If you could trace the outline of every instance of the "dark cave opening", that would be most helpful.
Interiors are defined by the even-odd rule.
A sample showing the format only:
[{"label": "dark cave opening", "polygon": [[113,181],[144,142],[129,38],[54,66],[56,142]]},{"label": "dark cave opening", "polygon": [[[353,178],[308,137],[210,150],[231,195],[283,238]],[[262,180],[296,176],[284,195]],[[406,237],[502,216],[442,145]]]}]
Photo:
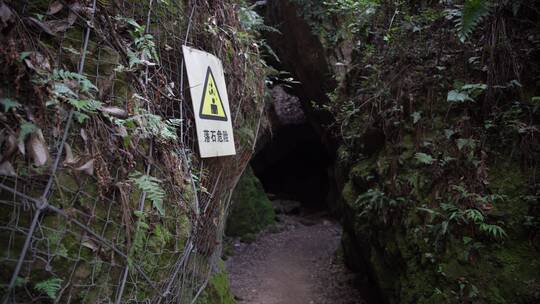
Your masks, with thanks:
[{"label": "dark cave opening", "polygon": [[[271,134],[259,141],[257,152],[251,162],[251,166],[271,199],[300,201],[303,211],[327,211],[337,216],[335,204],[339,197],[333,169],[337,144],[335,140],[324,127],[333,123],[333,119],[326,111],[317,111],[313,104],[320,106],[329,102],[327,93],[333,91],[336,85],[329,68],[322,45],[309,26],[300,16],[295,5],[286,1],[270,1],[259,8],[261,15],[265,16],[265,22],[278,30],[263,32],[264,38],[275,53],[277,58],[267,54],[268,63],[278,71],[292,77],[297,83],[282,83],[280,77],[273,79],[274,85],[281,86],[288,96],[284,97],[281,93],[272,92],[273,103],[271,111],[272,129]],[[291,112],[301,112],[302,120],[288,119],[289,114],[279,110],[285,108],[295,108]],[[309,54],[303,50],[310,50]]]},{"label": "dark cave opening", "polygon": [[331,162],[331,157],[321,141],[320,136],[309,123],[281,126],[258,152],[251,162],[255,174],[261,181],[265,190],[271,197],[284,200],[292,200],[300,202],[303,211],[321,211],[327,208],[328,199],[331,183],[328,172]]}]

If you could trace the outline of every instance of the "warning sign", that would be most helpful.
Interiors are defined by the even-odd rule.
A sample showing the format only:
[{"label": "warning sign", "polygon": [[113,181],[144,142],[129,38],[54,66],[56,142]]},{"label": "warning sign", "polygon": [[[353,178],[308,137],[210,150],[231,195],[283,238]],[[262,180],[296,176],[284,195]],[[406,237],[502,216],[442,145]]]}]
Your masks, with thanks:
[{"label": "warning sign", "polygon": [[214,77],[212,71],[210,67],[208,67],[203,93],[201,103],[199,116],[204,119],[209,119],[227,121],[227,117],[220,95],[219,91],[216,86]]},{"label": "warning sign", "polygon": [[236,154],[229,104],[222,64],[218,58],[208,53],[185,46],[183,46],[183,51],[190,89],[195,117],[196,128],[200,154],[202,158],[225,156]]}]

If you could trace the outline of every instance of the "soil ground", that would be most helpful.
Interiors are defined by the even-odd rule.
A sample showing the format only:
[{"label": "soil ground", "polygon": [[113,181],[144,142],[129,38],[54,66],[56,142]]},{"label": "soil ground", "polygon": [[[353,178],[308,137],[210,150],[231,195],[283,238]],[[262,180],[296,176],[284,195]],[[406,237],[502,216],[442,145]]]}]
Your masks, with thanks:
[{"label": "soil ground", "polygon": [[358,290],[354,288],[354,275],[346,269],[337,254],[341,235],[341,227],[336,223],[322,216],[301,217],[289,216],[282,216],[277,233],[265,232],[258,236],[257,240],[249,244],[234,242],[235,253],[226,263],[230,276],[232,290],[239,304],[365,304]]}]

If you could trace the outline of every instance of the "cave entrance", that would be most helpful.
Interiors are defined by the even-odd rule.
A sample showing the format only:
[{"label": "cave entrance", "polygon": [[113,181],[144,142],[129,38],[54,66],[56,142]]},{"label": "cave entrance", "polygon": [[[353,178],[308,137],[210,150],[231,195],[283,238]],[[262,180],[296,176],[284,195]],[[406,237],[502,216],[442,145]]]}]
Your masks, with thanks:
[{"label": "cave entrance", "polygon": [[290,200],[300,202],[302,213],[318,212],[327,210],[331,185],[329,174],[329,169],[332,163],[331,158],[318,133],[309,123],[305,122],[300,124],[292,124],[280,126],[262,146],[250,162],[255,174],[260,180],[270,199],[275,200]]},{"label": "cave entrance", "polygon": [[[260,2],[267,4],[259,10],[265,17],[265,23],[279,30],[264,32],[264,38],[279,59],[269,55],[267,63],[286,77],[291,76],[294,82],[280,76],[272,80],[274,87],[269,91],[273,101],[267,110],[271,131],[258,137],[256,152],[250,163],[255,175],[260,181],[277,214],[275,225],[251,244],[244,247],[239,243],[234,244],[236,255],[227,263],[231,279],[233,292],[250,303],[312,303],[314,298],[330,303],[364,303],[363,298],[369,299],[369,287],[362,276],[356,276],[345,267],[342,260],[334,258],[340,247],[342,227],[335,219],[341,216],[339,184],[341,180],[334,167],[339,141],[327,127],[335,123],[331,114],[318,109],[331,103],[327,93],[335,91],[337,85],[331,63],[327,62],[326,51],[321,43],[292,1],[252,1],[256,4]],[[283,201],[299,202],[299,216],[287,214],[294,213],[288,208],[280,208]],[[320,280],[327,277],[330,281]],[[381,301],[369,301],[376,304]]]},{"label": "cave entrance", "polygon": [[320,106],[329,103],[327,93],[335,90],[336,84],[329,67],[324,49],[318,37],[313,34],[311,28],[291,1],[267,1],[265,6],[260,6],[260,12],[265,18],[265,23],[279,30],[263,32],[265,40],[280,60],[267,53],[267,62],[278,71],[285,72],[299,82],[283,84],[277,81],[283,88],[272,89],[273,105],[271,117],[272,123],[272,134],[269,139],[264,139],[259,143],[258,150],[251,163],[255,174],[260,180],[270,199],[291,200],[300,202],[303,211],[335,211],[335,202],[338,198],[333,173],[333,164],[336,145],[323,126],[332,124],[333,118],[327,112],[315,110],[313,104]]}]

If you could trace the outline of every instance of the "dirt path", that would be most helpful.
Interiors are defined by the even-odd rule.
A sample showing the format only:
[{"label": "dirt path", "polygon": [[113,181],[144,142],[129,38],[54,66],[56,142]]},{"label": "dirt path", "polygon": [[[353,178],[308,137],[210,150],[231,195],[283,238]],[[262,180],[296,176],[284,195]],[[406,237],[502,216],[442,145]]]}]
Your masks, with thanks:
[{"label": "dirt path", "polygon": [[231,278],[232,289],[239,303],[264,304],[342,304],[364,303],[359,294],[352,286],[353,277],[336,258],[336,251],[339,245],[341,230],[338,224],[322,218],[309,219],[293,217],[285,217],[281,233],[263,233],[255,242],[248,245],[240,243],[235,244],[235,255],[226,262]]}]

